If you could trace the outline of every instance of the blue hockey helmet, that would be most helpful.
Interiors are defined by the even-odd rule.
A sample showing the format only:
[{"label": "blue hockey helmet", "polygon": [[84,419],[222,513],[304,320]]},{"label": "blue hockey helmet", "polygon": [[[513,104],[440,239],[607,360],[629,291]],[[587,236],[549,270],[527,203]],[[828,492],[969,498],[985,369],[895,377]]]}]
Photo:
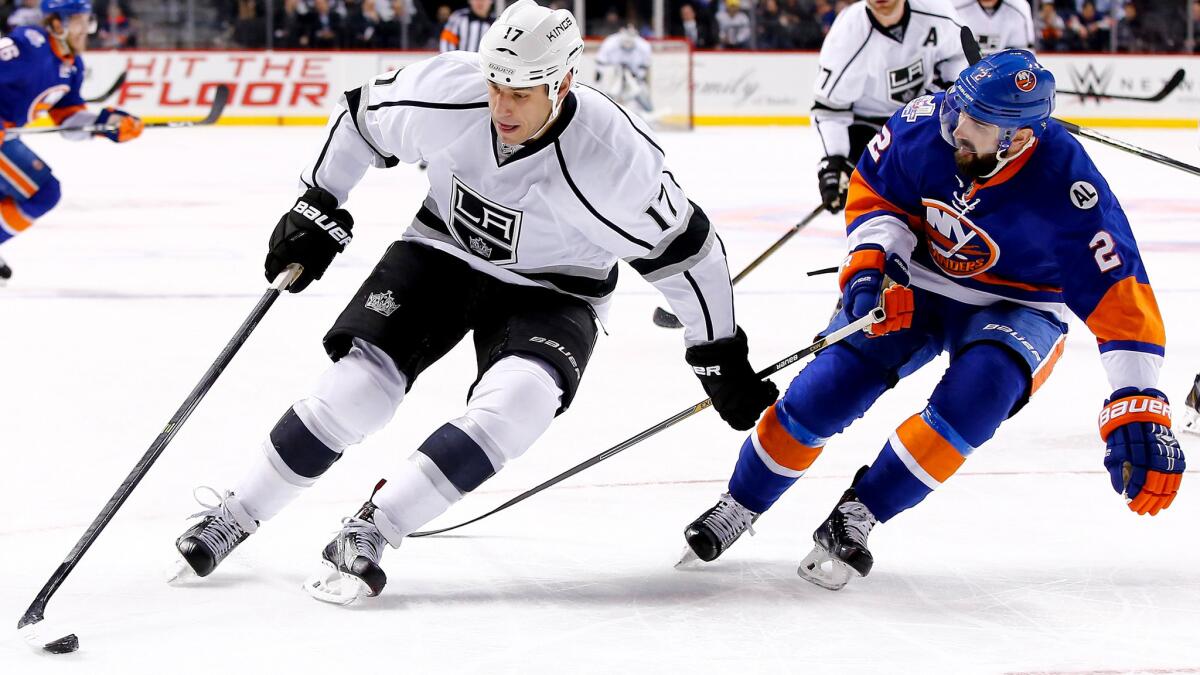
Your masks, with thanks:
[{"label": "blue hockey helmet", "polygon": [[1055,105],[1055,80],[1053,74],[1036,61],[1035,55],[1025,50],[1011,49],[998,52],[982,59],[961,72],[953,86],[947,91],[940,114],[943,137],[952,145],[957,145],[952,135],[962,113],[979,122],[997,127],[999,131],[997,141],[998,151],[1007,150],[1018,130],[1029,127],[1037,138],[1044,132]]},{"label": "blue hockey helmet", "polygon": [[40,7],[42,14],[47,16],[53,13],[63,19],[78,14],[93,14],[93,8],[90,0],[41,0]]}]

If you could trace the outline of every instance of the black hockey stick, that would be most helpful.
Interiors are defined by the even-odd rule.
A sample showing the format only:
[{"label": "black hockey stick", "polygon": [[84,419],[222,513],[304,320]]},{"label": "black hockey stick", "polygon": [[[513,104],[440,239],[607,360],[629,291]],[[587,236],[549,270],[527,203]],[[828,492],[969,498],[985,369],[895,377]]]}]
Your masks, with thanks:
[{"label": "black hockey stick", "polygon": [[[783,235],[732,279],[731,284],[735,285],[775,252],[825,210],[824,205],[820,205]],[[652,317],[653,322],[660,327],[676,329],[684,327],[677,316],[661,307],[656,307]]]},{"label": "black hockey stick", "polygon": [[[230,91],[227,85],[222,84],[217,86],[213,101],[207,116],[201,120],[181,120],[146,123],[144,128],[179,128],[212,125],[220,118],[228,102]],[[76,131],[89,133],[113,131],[117,129],[116,124],[92,124],[79,126],[60,126],[40,128],[36,127],[32,128],[18,127],[4,130],[5,136],[18,136]]]},{"label": "black hockey stick", "polygon": [[17,627],[23,638],[32,646],[55,654],[74,652],[79,648],[79,640],[74,633],[48,639],[38,625],[44,618],[47,603],[146,474],[245,342],[277,298],[302,272],[300,265],[292,265],[279,274],[231,339],[146,452],[137,463],[82,536],[48,580],[19,621]]},{"label": "black hockey stick", "polygon": [[1185,69],[1178,69],[1159,92],[1150,97],[1145,97],[1111,94],[1101,92],[1087,91],[1082,92],[1070,90],[1056,89],[1056,95],[1074,95],[1083,98],[1109,99],[1151,103],[1162,101],[1180,85],[1185,78]]},{"label": "black hockey stick", "polygon": [[[1058,118],[1051,118],[1071,133],[1130,153],[1200,177],[1200,167],[1195,166],[1155,152],[1110,137],[1095,131]],[[982,58],[979,47],[969,27],[963,26],[960,36],[964,53],[972,66]]]},{"label": "black hockey stick", "polygon": [[115,94],[124,84],[128,75],[127,71],[123,71],[106,92],[98,96],[84,99],[88,103],[100,103],[106,100]]},{"label": "black hockey stick", "polygon": [[[445,533],[479,521],[509,508],[589,468],[614,456],[640,442],[712,406],[712,399],[706,399],[663,421],[524,492],[483,514],[455,525],[432,530],[410,533],[408,537],[423,537]],[[882,307],[877,307],[869,314],[837,330],[757,373],[757,377],[766,378],[811,355],[851,335],[885,319],[886,315]]]}]

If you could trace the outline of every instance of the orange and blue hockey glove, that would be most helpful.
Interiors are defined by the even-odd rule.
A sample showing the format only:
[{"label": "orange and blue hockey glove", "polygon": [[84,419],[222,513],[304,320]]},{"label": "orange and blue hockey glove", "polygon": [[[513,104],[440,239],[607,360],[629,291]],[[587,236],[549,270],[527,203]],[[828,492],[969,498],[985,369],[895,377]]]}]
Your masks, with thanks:
[{"label": "orange and blue hockey glove", "polygon": [[1186,465],[1184,455],[1171,429],[1170,405],[1165,395],[1157,390],[1127,387],[1115,391],[1105,403],[1099,418],[1100,435],[1107,445],[1104,463],[1115,491],[1124,496],[1130,509],[1141,515],[1154,515],[1169,506],[1177,494]]},{"label": "orange and blue hockey glove", "polygon": [[911,326],[914,312],[914,297],[909,285],[908,265],[897,254],[885,252],[879,245],[864,244],[851,251],[840,271],[839,282],[843,292],[842,307],[847,317],[851,322],[865,316],[877,307],[882,307],[886,314],[885,320],[870,326],[866,331],[870,337],[876,337]]},{"label": "orange and blue hockey glove", "polygon": [[111,107],[107,107],[100,112],[95,122],[99,126],[110,127],[106,130],[93,132],[93,136],[102,136],[118,143],[129,141],[140,136],[144,127],[144,123],[140,118],[118,109]]}]

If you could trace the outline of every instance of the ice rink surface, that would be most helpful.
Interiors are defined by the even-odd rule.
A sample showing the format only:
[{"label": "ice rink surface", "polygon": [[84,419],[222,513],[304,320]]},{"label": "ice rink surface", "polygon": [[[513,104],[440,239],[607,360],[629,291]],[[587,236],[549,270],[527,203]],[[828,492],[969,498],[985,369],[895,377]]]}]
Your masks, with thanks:
[{"label": "ice rink surface", "polygon": [[[198,485],[226,488],[281,413],[307,391],[327,364],[319,339],[382,252],[411,219],[427,188],[424,175],[411,166],[370,172],[348,204],[356,219],[355,240],[326,276],[303,294],[282,298],[50,605],[47,619],[79,634],[83,648],[71,656],[31,652],[13,628],[24,609],[200,377],[266,287],[261,266],[269,231],[294,199],[298,172],[320,148],[324,132],[313,126],[150,131],[131,145],[30,139],[63,182],[63,203],[33,228],[0,249],[17,276],[0,294],[0,443],[3,453],[0,547],[0,673],[611,673],[1026,673],[1200,673],[1200,489],[1190,477],[1172,508],[1155,518],[1134,516],[1110,488],[1094,418],[1109,391],[1092,338],[1077,321],[1057,370],[1028,406],[924,504],[874,531],[874,572],[835,594],[805,583],[794,569],[855,469],[872,460],[895,425],[922,408],[946,361],[937,361],[884,396],[870,413],[834,441],[808,474],[722,560],[698,570],[675,571],[684,527],[722,493],[742,438],[708,411],[524,503],[452,536],[408,542],[384,556],[390,583],[382,597],[347,609],[317,603],[299,588],[333,530],[366,499],[373,484],[443,422],[459,415],[475,366],[468,342],[421,377],[389,428],[348,453],[317,486],[246,542],[205,584],[175,589],[162,581]],[[532,449],[437,522],[444,525],[474,516],[703,398],[682,357],[681,335],[650,323],[658,293],[625,267],[613,311],[573,407]],[[669,163],[689,194],[718,223],[735,273],[814,206],[818,141],[810,128],[760,128],[663,134]],[[1199,362],[1200,179],[1104,147],[1087,144],[1130,216],[1167,322],[1169,346],[1162,384],[1179,409]],[[837,295],[834,276],[807,278],[803,271],[838,264],[844,255],[840,219],[825,215],[737,287],[738,318],[751,337],[752,360],[761,367],[804,345],[825,323]],[[1196,131],[1112,131],[1107,132],[1199,165]],[[1200,459],[1200,441],[1183,437],[1184,449]]]}]

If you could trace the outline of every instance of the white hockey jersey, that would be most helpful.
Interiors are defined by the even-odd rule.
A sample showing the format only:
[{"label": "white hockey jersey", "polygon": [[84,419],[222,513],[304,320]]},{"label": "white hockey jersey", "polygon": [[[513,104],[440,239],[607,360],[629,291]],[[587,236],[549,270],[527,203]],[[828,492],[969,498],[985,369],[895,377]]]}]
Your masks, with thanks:
[{"label": "white hockey jersey", "polygon": [[1032,14],[1028,0],[1001,0],[991,9],[986,9],[976,0],[956,0],[956,7],[960,20],[971,29],[984,55],[1007,49],[1033,49],[1036,44]]},{"label": "white hockey jersey", "polygon": [[961,45],[960,34],[961,25],[949,0],[907,0],[903,18],[897,26],[885,28],[878,23],[861,0],[846,8],[837,16],[820,50],[819,69],[814,88],[813,121],[818,130],[827,156],[851,157],[849,127],[856,122],[879,127],[898,109],[917,96],[948,87],[967,64]]},{"label": "white hockey jersey", "polygon": [[618,32],[609,36],[602,41],[595,58],[597,69],[616,66],[627,70],[640,80],[645,80],[650,69],[652,58],[652,49],[649,43],[643,38]]},{"label": "white hockey jersey", "polygon": [[370,166],[383,167],[426,161],[430,191],[402,238],[447,252],[478,270],[508,283],[543,286],[588,300],[603,320],[617,282],[617,259],[624,260],[663,293],[685,328],[685,342],[690,345],[732,336],[735,331],[731,284],[723,248],[703,211],[689,200],[664,161],[664,154],[650,130],[598,91],[581,85],[570,91],[554,124],[542,136],[502,159],[487,104],[488,90],[475,53],[449,52],[383,75],[344,95],[329,121],[326,140],[315,162],[301,175],[304,186],[322,186],[342,203]]}]

